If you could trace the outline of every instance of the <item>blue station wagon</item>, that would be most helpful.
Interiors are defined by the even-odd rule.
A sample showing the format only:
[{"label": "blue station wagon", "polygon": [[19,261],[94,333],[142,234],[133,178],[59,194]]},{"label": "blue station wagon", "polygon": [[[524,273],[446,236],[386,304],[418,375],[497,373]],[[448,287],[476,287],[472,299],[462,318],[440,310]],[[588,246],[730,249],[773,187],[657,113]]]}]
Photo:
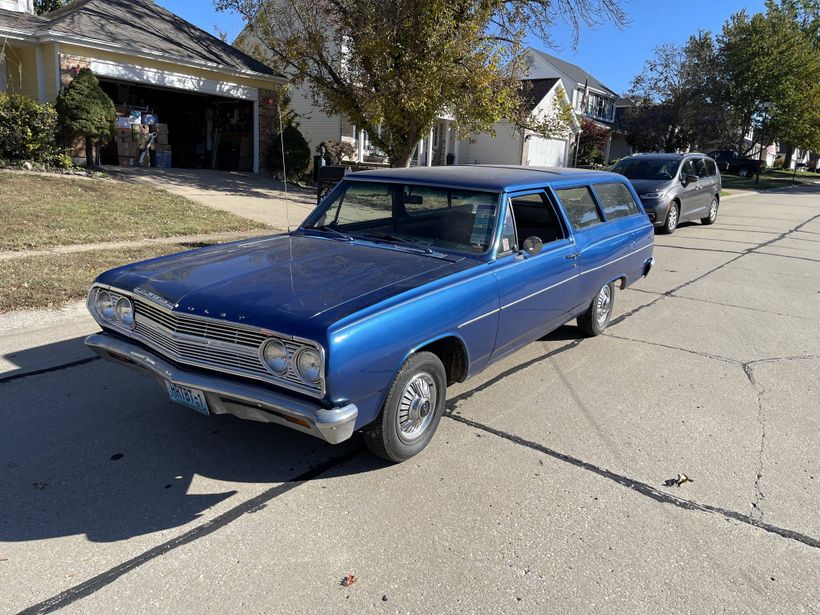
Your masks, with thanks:
[{"label": "blue station wagon", "polygon": [[617,174],[569,169],[502,166],[454,166],[377,170],[348,174],[296,231],[286,234],[213,246],[121,267],[101,274],[90,289],[87,306],[104,331],[88,337],[85,343],[102,357],[156,376],[173,400],[205,414],[230,414],[249,420],[277,423],[339,444],[359,429],[372,452],[391,461],[402,461],[420,452],[429,443],[443,414],[448,384],[462,381],[574,318],[589,337],[602,333],[612,317],[615,287],[625,288],[647,274],[653,265],[653,227],[628,180]]}]

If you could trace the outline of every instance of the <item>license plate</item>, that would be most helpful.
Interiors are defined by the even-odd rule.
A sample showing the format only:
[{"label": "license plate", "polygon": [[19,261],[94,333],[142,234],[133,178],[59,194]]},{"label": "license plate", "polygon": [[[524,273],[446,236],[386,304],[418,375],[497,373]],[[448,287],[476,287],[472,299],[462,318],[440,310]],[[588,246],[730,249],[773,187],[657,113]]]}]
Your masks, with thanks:
[{"label": "license plate", "polygon": [[171,401],[184,405],[204,415],[209,415],[209,410],[205,396],[202,391],[170,382],[166,383]]}]

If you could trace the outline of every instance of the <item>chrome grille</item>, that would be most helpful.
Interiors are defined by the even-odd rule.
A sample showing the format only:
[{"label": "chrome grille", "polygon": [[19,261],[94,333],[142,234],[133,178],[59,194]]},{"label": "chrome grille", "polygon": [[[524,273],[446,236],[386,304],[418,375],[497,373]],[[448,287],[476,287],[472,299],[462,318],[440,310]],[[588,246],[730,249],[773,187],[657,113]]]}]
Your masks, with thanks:
[{"label": "chrome grille", "polygon": [[[324,395],[323,383],[312,385],[302,380],[295,371],[293,359],[297,353],[309,345],[279,337],[286,347],[290,361],[288,372],[280,376],[272,374],[265,366],[259,355],[260,347],[275,335],[267,335],[249,327],[168,311],[135,295],[129,295],[135,306],[135,329],[127,333],[171,359],[183,363],[274,383],[315,396]],[[125,295],[120,291],[109,290],[114,297]]]}]

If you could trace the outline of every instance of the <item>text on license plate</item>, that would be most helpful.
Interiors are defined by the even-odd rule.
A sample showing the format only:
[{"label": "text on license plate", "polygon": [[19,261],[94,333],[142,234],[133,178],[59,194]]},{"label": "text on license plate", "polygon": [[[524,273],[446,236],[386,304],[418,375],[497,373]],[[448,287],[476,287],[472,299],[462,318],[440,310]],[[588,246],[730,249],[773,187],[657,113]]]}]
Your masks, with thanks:
[{"label": "text on license plate", "polygon": [[199,390],[169,382],[166,382],[171,401],[184,405],[196,411],[205,415],[210,414],[205,396],[203,392]]}]

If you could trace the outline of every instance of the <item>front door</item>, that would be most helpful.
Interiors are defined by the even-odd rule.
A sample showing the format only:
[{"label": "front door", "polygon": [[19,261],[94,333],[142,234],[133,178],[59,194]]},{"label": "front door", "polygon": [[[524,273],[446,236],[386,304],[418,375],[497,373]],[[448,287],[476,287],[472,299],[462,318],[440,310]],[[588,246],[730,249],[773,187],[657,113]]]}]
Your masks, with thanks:
[{"label": "front door", "polygon": [[682,220],[696,216],[701,209],[705,207],[703,201],[705,192],[701,177],[698,172],[693,159],[689,158],[681,165],[680,178],[682,182],[686,181],[687,177],[692,176],[698,177],[698,180],[687,183],[683,188],[679,195],[679,199],[681,204],[681,209],[679,219]]},{"label": "front door", "polygon": [[[507,204],[507,221],[495,265],[500,297],[500,312],[494,359],[503,356],[564,323],[576,301],[576,288],[578,276],[578,253],[574,241],[545,193],[512,194]],[[529,237],[538,237],[544,245],[539,253],[529,254],[523,251],[523,242]]]}]

